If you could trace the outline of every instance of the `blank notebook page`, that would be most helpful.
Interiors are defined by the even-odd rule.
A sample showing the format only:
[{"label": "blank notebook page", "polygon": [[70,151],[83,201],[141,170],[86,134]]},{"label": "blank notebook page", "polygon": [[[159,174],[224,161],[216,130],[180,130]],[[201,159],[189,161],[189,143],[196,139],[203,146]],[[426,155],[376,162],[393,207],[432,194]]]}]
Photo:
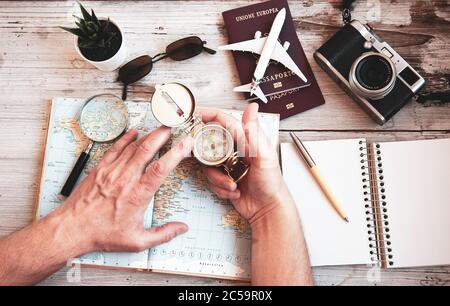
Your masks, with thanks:
[{"label": "blank notebook page", "polygon": [[360,143],[361,139],[355,140],[323,141],[317,142],[305,142],[306,147],[315,161],[323,177],[349,217],[350,223],[343,221],[332,207],[310,173],[305,163],[301,158],[293,144],[281,144],[281,152],[284,178],[295,200],[300,215],[312,265],[317,266],[372,264],[369,246],[362,179]]},{"label": "blank notebook page", "polygon": [[441,140],[385,143],[379,144],[384,174],[385,190],[389,222],[389,231],[392,250],[394,267],[405,267],[443,265],[450,265],[450,139]]}]

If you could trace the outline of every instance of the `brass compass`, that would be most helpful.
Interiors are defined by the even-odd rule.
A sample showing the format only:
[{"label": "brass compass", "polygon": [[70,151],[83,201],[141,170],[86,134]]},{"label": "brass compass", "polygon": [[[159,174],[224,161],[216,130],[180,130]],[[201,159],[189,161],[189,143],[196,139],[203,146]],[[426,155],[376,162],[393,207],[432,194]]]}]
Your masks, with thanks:
[{"label": "brass compass", "polygon": [[229,176],[237,183],[247,174],[249,168],[238,155],[238,153],[235,149],[234,140],[230,132],[225,128],[218,124],[203,123],[200,118],[195,115],[195,99],[191,91],[184,85],[177,83],[169,83],[156,86],[156,90],[152,98],[151,107],[155,119],[165,126],[175,128],[181,128],[185,134],[190,134],[193,138],[193,154],[196,159],[204,165],[214,167],[222,167]]}]

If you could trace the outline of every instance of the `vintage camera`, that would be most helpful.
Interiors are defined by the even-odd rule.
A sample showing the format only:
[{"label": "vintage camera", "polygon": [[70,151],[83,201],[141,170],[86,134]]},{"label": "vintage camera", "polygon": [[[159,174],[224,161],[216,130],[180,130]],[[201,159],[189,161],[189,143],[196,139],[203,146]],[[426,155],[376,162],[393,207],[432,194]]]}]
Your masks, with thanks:
[{"label": "vintage camera", "polygon": [[395,115],[408,101],[424,87],[425,81],[400,55],[373,33],[370,27],[358,21],[352,21],[340,30],[317,51],[314,56],[319,65],[381,126]]}]

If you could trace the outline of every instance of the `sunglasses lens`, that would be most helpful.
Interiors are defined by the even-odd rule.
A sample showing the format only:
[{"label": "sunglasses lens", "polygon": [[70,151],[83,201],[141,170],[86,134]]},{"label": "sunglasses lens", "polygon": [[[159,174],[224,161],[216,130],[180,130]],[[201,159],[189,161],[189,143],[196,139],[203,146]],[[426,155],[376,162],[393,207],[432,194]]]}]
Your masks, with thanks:
[{"label": "sunglasses lens", "polygon": [[153,64],[150,56],[145,55],[137,58],[131,61],[120,68],[118,80],[122,82],[127,85],[135,82],[141,79],[151,72]]},{"label": "sunglasses lens", "polygon": [[166,48],[166,52],[169,57],[173,60],[178,61],[185,60],[193,57],[199,54],[203,51],[203,42],[199,37],[193,36],[192,37],[188,37],[177,41],[172,43]]}]

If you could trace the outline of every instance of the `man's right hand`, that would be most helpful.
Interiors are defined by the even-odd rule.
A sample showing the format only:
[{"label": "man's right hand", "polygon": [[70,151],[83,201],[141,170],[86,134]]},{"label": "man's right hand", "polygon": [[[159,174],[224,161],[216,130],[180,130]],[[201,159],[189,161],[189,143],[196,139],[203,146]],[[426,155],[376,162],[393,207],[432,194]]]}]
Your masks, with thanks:
[{"label": "man's right hand", "polygon": [[307,249],[295,203],[283,179],[275,146],[268,141],[258,124],[258,104],[250,104],[243,115],[242,124],[233,118],[215,110],[201,110],[202,121],[209,122],[214,121],[229,129],[237,143],[238,148],[245,152],[245,161],[250,167],[249,171],[244,179],[237,184],[222,171],[217,168],[205,168],[204,172],[208,179],[211,190],[221,198],[231,200],[236,210],[250,223],[252,230],[252,284],[257,285],[312,285],[312,277]]},{"label": "man's right hand", "polygon": [[227,128],[234,136],[238,144],[238,148],[242,149],[245,153],[244,161],[250,165],[249,171],[245,178],[238,185],[220,169],[211,167],[203,169],[208,180],[210,190],[214,192],[219,198],[228,199],[232,202],[238,212],[247,220],[251,223],[255,221],[281,203],[281,199],[290,197],[288,190],[284,182],[280,169],[278,155],[274,146],[266,137],[260,127],[258,121],[258,104],[254,103],[248,106],[244,113],[243,118],[241,123],[232,117],[216,110],[200,110],[203,122],[216,122]]}]

